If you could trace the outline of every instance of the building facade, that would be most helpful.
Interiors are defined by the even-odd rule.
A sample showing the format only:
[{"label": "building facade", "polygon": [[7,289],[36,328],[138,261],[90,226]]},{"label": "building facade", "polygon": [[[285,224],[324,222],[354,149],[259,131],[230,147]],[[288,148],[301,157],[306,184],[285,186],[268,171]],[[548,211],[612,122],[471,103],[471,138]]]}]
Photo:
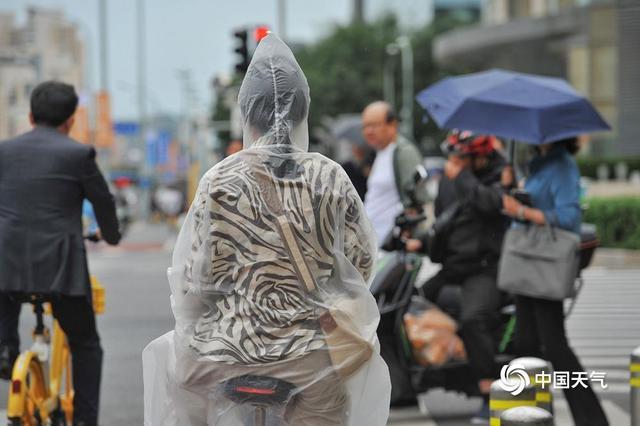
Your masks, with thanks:
[{"label": "building facade", "polygon": [[434,54],[437,61],[450,66],[479,70],[497,68],[566,78],[578,90],[590,99],[606,120],[611,124],[614,131],[593,135],[589,148],[595,155],[640,155],[640,146],[635,139],[640,133],[640,122],[637,118],[640,108],[640,2],[632,0],[485,0],[481,25],[445,33],[436,40]]},{"label": "building facade", "polygon": [[18,25],[14,15],[10,13],[0,13],[0,141],[12,137],[28,129],[29,98],[32,89],[41,81],[55,79],[74,85],[79,93],[85,89],[85,56],[83,44],[79,36],[77,26],[67,21],[62,11],[33,8],[28,8],[25,25]]}]

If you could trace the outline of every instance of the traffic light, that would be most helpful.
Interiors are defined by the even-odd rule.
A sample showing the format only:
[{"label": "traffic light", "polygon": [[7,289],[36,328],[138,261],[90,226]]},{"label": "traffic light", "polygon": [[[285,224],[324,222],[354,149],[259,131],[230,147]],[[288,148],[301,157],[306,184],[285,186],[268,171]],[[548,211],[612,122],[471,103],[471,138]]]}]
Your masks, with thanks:
[{"label": "traffic light", "polygon": [[240,73],[246,73],[249,65],[248,38],[248,34],[247,30],[239,30],[233,33],[234,38],[238,39],[238,44],[233,51],[239,55],[235,66],[236,71]]},{"label": "traffic light", "polygon": [[258,43],[271,32],[268,26],[262,25],[256,27],[253,32],[255,42]]}]

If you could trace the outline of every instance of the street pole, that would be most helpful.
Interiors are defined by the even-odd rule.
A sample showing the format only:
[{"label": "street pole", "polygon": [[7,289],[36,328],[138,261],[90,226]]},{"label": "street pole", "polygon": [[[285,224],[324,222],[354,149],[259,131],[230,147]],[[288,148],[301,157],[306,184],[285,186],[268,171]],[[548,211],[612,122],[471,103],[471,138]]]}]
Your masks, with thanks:
[{"label": "street pole", "polygon": [[353,11],[352,22],[355,23],[363,23],[364,21],[364,0],[354,0],[353,3]]},{"label": "street pole", "polygon": [[287,37],[286,34],[286,0],[278,0],[277,8],[278,6],[278,30],[280,34],[281,39],[286,42]]},{"label": "street pole", "polygon": [[145,9],[144,0],[137,0],[137,79],[139,119],[139,127],[140,143],[144,153],[144,158],[141,175],[142,181],[141,208],[142,218],[147,219],[150,214],[150,208],[151,194],[150,190],[151,182],[151,167],[148,163],[147,158],[147,145],[146,141],[147,127],[146,88],[146,46]]},{"label": "street pole", "polygon": [[401,55],[402,69],[403,85],[402,83],[403,95],[402,108],[400,112],[402,133],[407,137],[413,139],[413,100],[414,93],[413,62],[413,54],[410,39],[406,36],[400,36],[397,40],[397,44],[400,49]]},{"label": "street pole", "polygon": [[108,34],[107,19],[108,21],[107,13],[106,0],[99,0],[99,18],[100,50],[100,88],[104,91],[108,91],[109,87],[108,64],[108,50],[107,46]]},{"label": "street pole", "polygon": [[386,46],[386,55],[385,59],[383,81],[383,94],[384,100],[390,104],[395,109],[396,105],[395,92],[395,71],[396,55],[400,52],[397,43],[392,43]]},{"label": "street pole", "polygon": [[[99,0],[99,46],[100,68],[100,92],[107,95],[109,92],[108,54],[108,21],[106,0]],[[108,155],[108,160],[103,159],[100,163],[105,175],[106,175],[109,180],[110,172],[111,149],[103,149],[101,153]],[[104,155],[100,155],[101,160]]]}]

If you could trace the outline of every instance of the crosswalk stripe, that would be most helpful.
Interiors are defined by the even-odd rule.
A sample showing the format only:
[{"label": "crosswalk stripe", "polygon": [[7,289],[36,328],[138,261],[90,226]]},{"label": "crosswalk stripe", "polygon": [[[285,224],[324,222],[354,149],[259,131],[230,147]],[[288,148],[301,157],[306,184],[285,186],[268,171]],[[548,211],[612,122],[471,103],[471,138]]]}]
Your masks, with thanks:
[{"label": "crosswalk stripe", "polygon": [[629,341],[624,339],[599,339],[594,342],[595,339],[591,338],[580,338],[572,337],[571,342],[573,347],[587,347],[595,343],[599,346],[613,347],[620,348],[627,348],[631,347],[633,350],[634,345],[629,343]]},{"label": "crosswalk stripe", "polygon": [[612,401],[608,400],[603,400],[602,403],[603,408],[607,415],[610,425],[626,425],[630,424],[630,415]]},{"label": "crosswalk stripe", "polygon": [[582,356],[580,358],[583,365],[591,368],[602,367],[627,367],[629,363],[629,357],[611,356]]},{"label": "crosswalk stripe", "polygon": [[[604,410],[611,425],[626,425],[630,424],[630,415],[612,401],[605,399],[601,401]],[[568,425],[573,424],[573,422],[568,404],[564,398],[561,397],[554,400],[554,410],[555,424],[560,425]]]}]

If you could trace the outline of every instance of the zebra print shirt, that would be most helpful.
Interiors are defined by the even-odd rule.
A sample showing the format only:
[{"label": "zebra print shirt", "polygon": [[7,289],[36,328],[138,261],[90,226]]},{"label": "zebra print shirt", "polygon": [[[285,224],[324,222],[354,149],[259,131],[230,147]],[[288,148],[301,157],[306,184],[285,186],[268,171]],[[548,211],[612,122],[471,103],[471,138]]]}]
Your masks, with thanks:
[{"label": "zebra print shirt", "polygon": [[[337,257],[345,258],[361,273],[363,286],[372,272],[375,246],[373,233],[361,202],[347,175],[338,164],[318,154],[294,153],[275,155],[267,149],[255,149],[242,152],[226,159],[203,177],[192,207],[191,253],[185,264],[185,279],[187,286],[198,292],[208,308],[196,323],[190,346],[201,356],[214,361],[250,365],[275,362],[299,357],[324,345],[315,313],[319,306],[326,306],[327,299],[347,289],[327,288]],[[299,282],[278,232],[274,217],[259,191],[255,172],[264,165],[273,175],[280,201],[294,230],[305,258],[318,286],[318,291],[311,295]],[[281,178],[272,173],[279,169]],[[331,283],[340,282],[335,276]]]}]

